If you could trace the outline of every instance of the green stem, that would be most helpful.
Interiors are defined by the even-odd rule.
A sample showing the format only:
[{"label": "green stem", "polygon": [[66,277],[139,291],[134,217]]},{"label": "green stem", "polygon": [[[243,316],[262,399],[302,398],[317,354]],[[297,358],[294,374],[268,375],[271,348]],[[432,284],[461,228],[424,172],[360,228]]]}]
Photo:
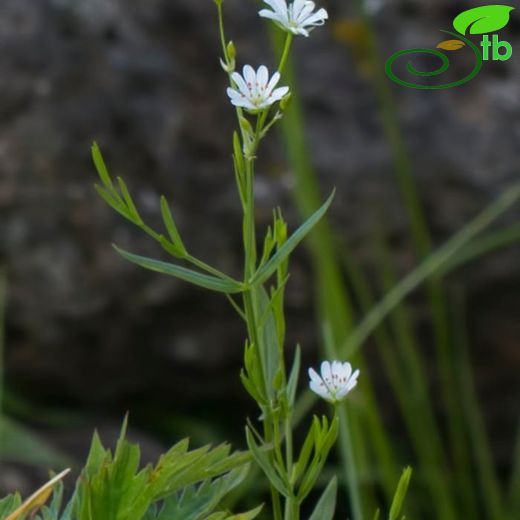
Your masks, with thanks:
[{"label": "green stem", "polygon": [[217,4],[218,20],[219,28],[219,32],[224,58],[227,66],[229,64],[229,58],[227,52],[226,38],[225,37],[223,17],[222,8],[221,4]]},{"label": "green stem", "polygon": [[202,261],[188,254],[184,259],[189,262],[203,270],[219,278],[230,281],[234,281],[233,279],[224,273],[216,269]]},{"label": "green stem", "polygon": [[352,442],[352,434],[348,422],[346,407],[340,405],[337,410],[339,418],[340,428],[340,449],[342,453],[342,463],[344,467],[344,473],[348,478],[348,486],[351,511],[353,520],[363,520],[363,515],[361,503],[361,496],[359,482],[359,477],[357,473],[356,462]]},{"label": "green stem", "polygon": [[289,55],[292,42],[293,38],[293,34],[291,33],[287,33],[286,39],[279,66],[278,67],[278,72],[281,74],[283,71],[287,62]]}]

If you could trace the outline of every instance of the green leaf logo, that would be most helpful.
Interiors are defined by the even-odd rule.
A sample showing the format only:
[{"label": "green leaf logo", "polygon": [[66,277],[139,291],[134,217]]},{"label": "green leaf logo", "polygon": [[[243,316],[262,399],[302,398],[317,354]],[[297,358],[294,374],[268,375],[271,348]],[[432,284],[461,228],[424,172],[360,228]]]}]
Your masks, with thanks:
[{"label": "green leaf logo", "polygon": [[506,5],[489,5],[471,9],[463,12],[456,17],[453,23],[455,29],[464,36],[468,30],[470,34],[484,34],[494,32],[500,30],[508,24],[510,16],[510,12],[516,8]]}]

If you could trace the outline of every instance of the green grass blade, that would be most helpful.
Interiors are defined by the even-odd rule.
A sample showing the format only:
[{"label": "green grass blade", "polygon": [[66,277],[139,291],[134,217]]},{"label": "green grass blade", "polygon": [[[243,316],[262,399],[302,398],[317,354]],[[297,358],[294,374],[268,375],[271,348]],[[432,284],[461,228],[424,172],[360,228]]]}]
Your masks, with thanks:
[{"label": "green grass blade", "polygon": [[398,520],[404,505],[404,500],[405,500],[409,485],[412,474],[412,469],[408,466],[404,471],[399,481],[395,495],[390,509],[389,516],[389,520]]},{"label": "green grass blade", "polygon": [[510,519],[514,520],[517,513],[520,509],[520,422],[519,420],[512,464],[512,470],[509,487],[508,508],[510,515]]},{"label": "green grass blade", "polygon": [[437,275],[444,266],[465,246],[483,231],[505,212],[520,200],[520,184],[515,184],[509,188],[495,201],[485,208],[482,212],[438,249],[427,257],[418,267],[402,279],[402,281],[389,292],[385,296],[365,317],[345,343],[341,350],[342,355],[347,356],[358,350],[361,346],[396,306],[400,304],[406,296],[416,289],[428,278]]},{"label": "green grass blade", "polygon": [[485,255],[495,253],[497,250],[514,245],[520,242],[520,224],[515,224],[505,228],[487,233],[475,240],[471,242],[456,255],[440,272],[440,276],[445,276],[458,268]]},{"label": "green grass blade", "polygon": [[459,370],[459,393],[463,402],[462,411],[468,427],[467,435],[472,448],[477,470],[475,474],[480,486],[481,503],[489,520],[502,520],[504,516],[502,498],[499,483],[495,473],[491,446],[488,438],[478,402],[477,394],[472,374],[466,325],[465,304],[463,296],[459,293],[456,303],[452,309],[454,319],[457,343],[455,363]]}]

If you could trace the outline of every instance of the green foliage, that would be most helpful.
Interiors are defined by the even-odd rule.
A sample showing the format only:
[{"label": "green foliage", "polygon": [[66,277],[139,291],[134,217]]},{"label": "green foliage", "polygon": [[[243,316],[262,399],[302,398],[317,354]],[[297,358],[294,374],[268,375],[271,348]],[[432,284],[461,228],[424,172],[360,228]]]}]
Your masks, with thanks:
[{"label": "green foliage", "polygon": [[15,511],[19,507],[21,503],[21,499],[19,495],[15,494],[16,495],[10,495],[0,500],[0,518],[3,519],[7,517],[7,515]]},{"label": "green foliage", "polygon": [[121,177],[117,177],[117,189],[109,173],[100,149],[95,142],[92,146],[92,158],[102,185],[96,184],[95,189],[102,199],[113,209],[147,234],[172,256],[190,263],[209,274],[204,274],[184,267],[132,254],[114,246],[117,252],[128,260],[147,269],[178,278],[204,288],[229,294],[242,291],[242,287],[240,283],[233,280],[231,278],[190,255],[185,247],[165,196],[160,197],[160,209],[163,221],[168,237],[152,229],[144,222],[139,213],[125,182]]},{"label": "green foliage", "polygon": [[[225,444],[212,448],[208,446],[189,451],[188,439],[180,441],[161,457],[156,465],[150,465],[140,468],[140,446],[128,442],[125,437],[126,421],[114,452],[104,447],[98,435],[94,434],[87,462],[77,482],[75,491],[70,501],[62,512],[63,484],[57,482],[51,503],[40,510],[35,518],[40,520],[171,520],[178,518],[189,520],[227,520],[252,519],[260,512],[260,508],[235,516],[221,508],[221,501],[244,480],[248,473],[250,456],[242,452],[231,453],[229,445]],[[7,514],[16,512],[15,520],[23,520],[27,514],[18,495],[13,495],[0,501],[0,518],[5,519]]]},{"label": "green foliage", "polygon": [[[100,518],[111,520],[139,520],[143,518],[154,518],[153,513],[159,510],[155,504],[159,500],[168,499],[164,507],[174,510],[190,512],[190,518],[207,518],[203,515],[210,514],[226,494],[240,483],[245,478],[248,468],[247,463],[248,455],[241,453],[230,454],[229,445],[222,445],[212,449],[208,446],[188,451],[188,440],[181,441],[164,454],[155,466],[149,465],[139,471],[140,454],[139,447],[124,440],[124,427],[114,454],[103,447],[98,436],[94,435],[87,463],[78,482],[76,502],[74,508],[75,520],[94,520]],[[165,518],[162,512],[157,518]]]},{"label": "green foliage", "polygon": [[114,245],[114,248],[123,258],[144,268],[153,271],[175,277],[201,287],[215,291],[230,294],[241,292],[243,289],[240,284],[218,278],[213,276],[202,274],[186,268],[169,263],[133,254],[126,251]]},{"label": "green foliage", "polygon": [[315,507],[313,512],[308,520],[333,520],[335,511],[337,488],[337,478],[333,477],[323,492]]},{"label": "green foliage", "polygon": [[395,495],[391,505],[389,516],[389,520],[398,520],[400,514],[402,510],[404,502],[408,489],[412,473],[412,469],[409,467],[404,470],[402,475],[399,481]]},{"label": "green foliage", "polygon": [[333,192],[321,207],[302,224],[288,240],[284,242],[282,246],[277,251],[268,262],[261,266],[249,281],[251,285],[264,283],[288,257],[297,246],[312,230],[328,210],[332,202],[335,193]]}]

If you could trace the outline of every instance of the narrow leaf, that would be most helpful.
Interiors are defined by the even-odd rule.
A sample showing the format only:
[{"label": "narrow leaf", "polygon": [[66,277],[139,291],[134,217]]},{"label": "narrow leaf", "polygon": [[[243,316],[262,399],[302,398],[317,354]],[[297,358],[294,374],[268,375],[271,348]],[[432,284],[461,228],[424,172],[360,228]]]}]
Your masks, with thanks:
[{"label": "narrow leaf", "polygon": [[333,477],[325,489],[318,502],[309,520],[333,520],[336,505],[337,485],[337,478]]},{"label": "narrow leaf", "polygon": [[121,200],[116,198],[110,193],[106,191],[99,185],[95,183],[94,187],[99,196],[105,201],[105,203],[129,221],[134,222],[131,215],[128,212],[126,207]]},{"label": "narrow leaf", "polygon": [[263,505],[261,505],[256,508],[247,512],[242,513],[228,517],[227,518],[226,520],[251,520],[255,518],[256,518],[261,511],[263,507]]},{"label": "narrow leaf", "polygon": [[132,217],[134,222],[139,225],[144,223],[139,214],[137,209],[130,194],[124,181],[121,177],[117,177],[118,183],[129,213]]},{"label": "narrow leaf", "polygon": [[246,438],[247,444],[255,460],[264,472],[270,482],[280,493],[286,497],[290,495],[290,491],[285,483],[284,483],[271,464],[268,457],[265,452],[260,449],[256,442],[250,429],[246,426]]},{"label": "narrow leaf", "polygon": [[278,267],[290,254],[296,247],[308,234],[322,218],[330,206],[334,197],[335,192],[333,192],[322,206],[305,222],[298,228],[295,232],[277,251],[270,260],[255,273],[249,282],[252,285],[260,284],[264,282],[275,272]]},{"label": "narrow leaf", "polygon": [[175,277],[201,287],[215,291],[229,294],[234,293],[242,292],[243,288],[241,284],[207,275],[173,264],[133,254],[126,251],[114,245],[114,249],[123,257],[127,260],[149,270]]},{"label": "narrow leaf", "polygon": [[404,500],[406,496],[410,480],[412,475],[412,471],[411,467],[407,467],[403,472],[399,482],[397,488],[391,507],[389,515],[389,520],[398,520],[400,514],[403,506]]},{"label": "narrow leaf", "polygon": [[162,217],[166,228],[170,237],[173,243],[182,250],[185,255],[186,253],[186,249],[184,245],[177,227],[175,223],[169,207],[169,205],[165,197],[161,196],[160,202]]},{"label": "narrow leaf", "polygon": [[107,169],[106,165],[102,156],[101,151],[97,143],[94,142],[91,149],[93,161],[99,176],[101,180],[107,189],[111,192],[115,191],[113,184]]}]

